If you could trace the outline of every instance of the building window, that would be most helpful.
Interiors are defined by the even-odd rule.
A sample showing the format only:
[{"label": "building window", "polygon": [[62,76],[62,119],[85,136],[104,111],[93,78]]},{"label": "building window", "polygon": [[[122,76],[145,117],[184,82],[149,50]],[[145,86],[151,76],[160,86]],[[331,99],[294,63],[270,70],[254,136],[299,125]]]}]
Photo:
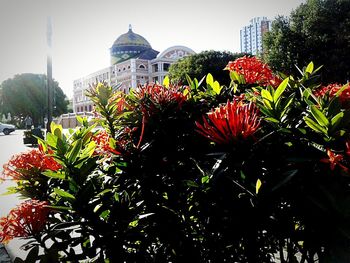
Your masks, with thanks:
[{"label": "building window", "polygon": [[157,76],[153,78],[153,82],[155,83],[158,82],[158,76]]},{"label": "building window", "polygon": [[154,64],[153,66],[152,64],[152,71],[154,72],[158,72],[158,64]]},{"label": "building window", "polygon": [[92,109],[92,105],[89,105],[89,110],[91,113]]},{"label": "building window", "polygon": [[140,66],[139,64],[139,69],[146,69],[146,68],[142,63]]},{"label": "building window", "polygon": [[163,65],[163,69],[164,71],[168,71],[170,66],[170,64],[168,63],[164,63]]}]

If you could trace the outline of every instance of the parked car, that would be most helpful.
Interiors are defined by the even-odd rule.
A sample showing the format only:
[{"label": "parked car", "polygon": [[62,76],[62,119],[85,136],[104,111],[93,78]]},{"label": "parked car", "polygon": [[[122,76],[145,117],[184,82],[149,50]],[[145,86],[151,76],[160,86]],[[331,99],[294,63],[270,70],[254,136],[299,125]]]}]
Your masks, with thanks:
[{"label": "parked car", "polygon": [[2,132],[6,135],[10,134],[11,132],[15,131],[15,126],[11,124],[5,124],[0,122],[0,132]]}]

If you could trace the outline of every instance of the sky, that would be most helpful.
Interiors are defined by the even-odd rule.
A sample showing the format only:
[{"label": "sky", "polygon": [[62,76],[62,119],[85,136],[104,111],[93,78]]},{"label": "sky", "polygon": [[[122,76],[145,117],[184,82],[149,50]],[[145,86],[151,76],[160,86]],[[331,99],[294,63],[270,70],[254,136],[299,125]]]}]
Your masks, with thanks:
[{"label": "sky", "polygon": [[287,15],[306,0],[146,0],[0,0],[0,82],[21,73],[33,73],[46,74],[46,62],[48,51],[46,39],[47,25],[47,17],[51,17],[52,25],[52,48],[50,52],[52,57],[53,77],[59,84],[66,95],[71,98],[73,94],[73,80],[87,75],[110,65],[110,57],[109,50],[116,38],[120,35],[127,32],[130,23],[134,32],[145,37],[155,50],[161,52],[167,48],[176,45],[186,46],[197,52],[208,50],[239,52],[239,32],[242,27],[248,24],[250,19],[259,16],[265,16],[272,20],[279,15]]}]

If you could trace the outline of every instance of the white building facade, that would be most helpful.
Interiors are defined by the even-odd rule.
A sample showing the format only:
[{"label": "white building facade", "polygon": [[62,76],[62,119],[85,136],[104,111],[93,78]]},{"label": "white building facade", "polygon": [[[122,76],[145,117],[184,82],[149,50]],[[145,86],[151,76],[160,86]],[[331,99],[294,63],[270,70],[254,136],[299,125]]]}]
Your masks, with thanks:
[{"label": "white building facade", "polygon": [[243,53],[249,53],[253,55],[257,55],[262,53],[263,51],[263,34],[271,30],[271,20],[268,20],[267,17],[256,17],[252,19],[251,18],[249,25],[243,27],[240,31],[240,51]]},{"label": "white building facade", "polygon": [[157,51],[153,50],[151,46],[146,39],[132,31],[130,26],[129,31],[118,37],[111,48],[111,66],[100,70],[78,79],[74,80],[73,85],[73,112],[91,112],[93,109],[93,103],[84,95],[87,89],[99,82],[104,82],[111,86],[116,86],[121,90],[127,93],[133,88],[146,83],[162,83],[166,75],[171,64],[175,62],[179,59],[195,53],[193,50],[184,46],[173,46],[165,50],[161,54]]}]

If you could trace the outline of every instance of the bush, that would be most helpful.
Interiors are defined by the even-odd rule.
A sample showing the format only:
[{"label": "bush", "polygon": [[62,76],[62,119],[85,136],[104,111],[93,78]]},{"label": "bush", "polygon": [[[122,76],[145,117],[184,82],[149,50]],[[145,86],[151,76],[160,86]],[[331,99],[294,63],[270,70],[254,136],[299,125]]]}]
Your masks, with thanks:
[{"label": "bush", "polygon": [[[35,238],[25,247],[30,250],[28,257],[38,259],[42,262],[76,262],[83,259],[92,262],[274,262],[277,255],[284,262],[314,262],[319,259],[328,262],[345,262],[349,254],[349,205],[350,198],[349,177],[350,146],[349,129],[349,85],[320,86],[317,82],[318,71],[311,62],[304,70],[300,78],[275,75],[267,66],[255,58],[243,57],[227,65],[231,81],[230,87],[222,86],[208,73],[205,84],[189,79],[189,86],[175,86],[166,78],[163,85],[149,84],[133,90],[127,96],[101,83],[89,91],[88,95],[95,104],[96,116],[103,129],[98,131],[88,124],[88,119],[78,118],[83,126],[64,134],[60,126],[53,123],[45,141],[40,139],[40,149],[13,157],[4,168],[4,177],[16,179],[17,187],[9,190],[31,198],[0,220],[0,240],[5,243],[16,237]],[[45,253],[39,253],[39,246]]]}]

